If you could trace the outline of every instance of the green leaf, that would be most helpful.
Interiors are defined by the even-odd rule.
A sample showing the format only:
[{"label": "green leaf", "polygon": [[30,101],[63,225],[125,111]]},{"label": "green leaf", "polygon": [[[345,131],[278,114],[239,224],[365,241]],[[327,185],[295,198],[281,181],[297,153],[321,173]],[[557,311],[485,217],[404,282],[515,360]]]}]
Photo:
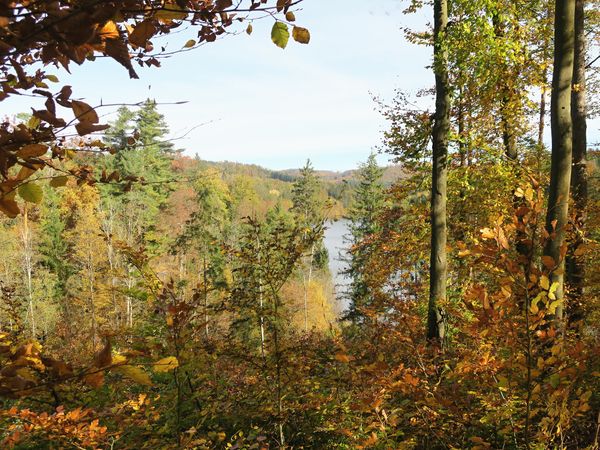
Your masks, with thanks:
[{"label": "green leaf", "polygon": [[59,82],[59,80],[57,76],[50,74],[48,75],[46,75],[46,79],[52,82],[57,83]]},{"label": "green leaf", "polygon": [[560,382],[560,375],[557,373],[553,373],[549,378],[549,382],[553,388],[557,388],[559,386]]},{"label": "green leaf", "polygon": [[275,22],[272,29],[271,33],[271,37],[274,44],[283,49],[285,49],[288,43],[290,35],[289,30],[287,24],[280,22]]},{"label": "green leaf", "polygon": [[19,194],[22,199],[28,202],[39,204],[43,198],[43,193],[42,188],[38,185],[30,182],[19,186],[18,191]]}]

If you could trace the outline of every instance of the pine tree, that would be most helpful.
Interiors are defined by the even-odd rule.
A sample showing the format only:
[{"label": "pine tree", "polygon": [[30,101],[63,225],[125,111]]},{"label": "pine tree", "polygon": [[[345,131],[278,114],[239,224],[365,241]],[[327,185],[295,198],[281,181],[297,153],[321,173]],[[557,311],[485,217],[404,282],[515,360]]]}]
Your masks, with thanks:
[{"label": "pine tree", "polygon": [[350,308],[345,317],[356,322],[363,316],[361,311],[363,307],[367,306],[372,302],[368,287],[364,279],[364,264],[369,255],[369,248],[364,243],[365,238],[379,230],[380,224],[377,218],[385,203],[384,187],[382,181],[383,169],[378,166],[375,155],[371,154],[366,162],[360,166],[358,173],[358,184],[355,189],[353,204],[348,215],[350,235],[347,239],[351,249],[347,259],[348,268],[343,274],[351,280],[348,295],[350,299]]}]

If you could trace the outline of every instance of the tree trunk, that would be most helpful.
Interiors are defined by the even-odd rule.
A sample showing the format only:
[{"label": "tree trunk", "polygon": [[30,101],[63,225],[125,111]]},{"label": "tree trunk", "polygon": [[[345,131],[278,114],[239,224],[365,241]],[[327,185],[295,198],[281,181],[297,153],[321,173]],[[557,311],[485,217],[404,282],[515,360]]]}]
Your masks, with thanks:
[{"label": "tree trunk", "polygon": [[570,312],[570,318],[575,321],[581,318],[581,299],[584,289],[585,269],[584,262],[577,255],[577,250],[582,246],[585,228],[587,204],[588,200],[587,159],[587,128],[586,119],[587,113],[585,69],[586,41],[584,26],[584,14],[585,0],[575,0],[574,62],[573,81],[574,88],[571,95],[571,116],[573,124],[572,149],[572,167],[571,188],[574,210],[574,224],[575,232],[567,257],[567,282],[570,288],[571,297]]},{"label": "tree trunk", "polygon": [[[553,258],[553,265],[551,277],[553,283],[559,283],[555,294],[557,300],[564,301],[564,275],[566,247],[565,236],[565,230],[568,220],[568,207],[571,175],[572,143],[571,94],[573,72],[574,50],[574,22],[575,0],[557,0],[555,13],[554,52],[554,67],[552,84],[551,113],[552,147],[551,172],[548,207],[546,222],[546,229],[550,235],[544,250],[544,255]],[[562,301],[556,309],[556,318],[561,321],[563,314]]]},{"label": "tree trunk", "polygon": [[447,69],[447,52],[443,47],[444,36],[448,21],[448,13],[447,0],[434,0],[434,71],[436,83],[436,103],[435,120],[432,134],[433,146],[432,172],[431,209],[431,244],[430,267],[430,292],[428,308],[428,314],[427,337],[432,341],[437,341],[442,346],[445,333],[444,317],[442,306],[446,299],[447,269],[447,257],[446,253],[447,231],[446,205],[447,201],[447,169],[448,137],[450,126],[450,100],[449,83]]}]

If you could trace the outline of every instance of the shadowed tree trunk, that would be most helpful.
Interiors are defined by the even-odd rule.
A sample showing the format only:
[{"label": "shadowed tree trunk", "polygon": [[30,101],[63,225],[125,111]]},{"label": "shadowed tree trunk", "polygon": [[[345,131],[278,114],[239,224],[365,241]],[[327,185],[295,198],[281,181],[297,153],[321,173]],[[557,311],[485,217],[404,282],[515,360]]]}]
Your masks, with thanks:
[{"label": "shadowed tree trunk", "polygon": [[572,167],[571,188],[574,210],[574,222],[575,234],[567,258],[567,282],[571,291],[570,308],[570,317],[573,321],[580,319],[581,299],[583,294],[585,274],[585,267],[583,261],[577,256],[577,252],[583,243],[583,236],[585,231],[586,213],[588,196],[587,163],[587,126],[586,121],[587,111],[585,70],[586,66],[586,40],[584,26],[584,14],[585,0],[575,0],[574,60],[573,84],[574,88],[571,95],[571,115],[573,124],[572,151]]},{"label": "shadowed tree trunk", "polygon": [[[568,220],[568,208],[571,176],[572,142],[571,95],[572,88],[574,51],[574,24],[575,0],[557,0],[555,13],[554,50],[554,68],[552,84],[551,113],[552,146],[551,173],[546,228],[550,235],[544,250],[544,255],[553,259],[551,278],[553,283],[559,283],[555,294],[557,300],[564,300],[564,275],[566,247],[565,230]],[[563,306],[560,302],[555,312],[558,320],[562,319],[563,313]]]},{"label": "shadowed tree trunk", "polygon": [[444,314],[442,307],[446,299],[447,269],[446,243],[447,239],[447,216],[446,212],[447,194],[447,171],[448,137],[450,126],[450,98],[447,62],[447,52],[443,47],[444,36],[448,21],[448,11],[447,0],[434,0],[434,71],[436,83],[436,103],[435,120],[432,134],[433,148],[432,171],[431,210],[431,244],[430,267],[430,293],[428,307],[428,314],[427,337],[432,341],[438,341],[442,346],[445,334]]}]

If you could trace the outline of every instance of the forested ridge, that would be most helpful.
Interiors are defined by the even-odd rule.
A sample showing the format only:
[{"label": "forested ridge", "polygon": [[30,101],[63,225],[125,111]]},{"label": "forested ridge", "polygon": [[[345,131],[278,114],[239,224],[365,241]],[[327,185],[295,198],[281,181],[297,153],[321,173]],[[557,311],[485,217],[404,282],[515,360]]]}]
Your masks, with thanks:
[{"label": "forested ridge", "polygon": [[[152,97],[130,105],[90,105],[76,96],[77,86],[61,85],[60,74],[74,64],[93,67],[97,57],[110,58],[137,79],[136,65],[159,69],[162,61],[237,33],[253,34],[255,21],[272,21],[270,40],[278,47],[310,43],[311,32],[300,25],[303,8],[319,7],[307,1],[156,0],[88,1],[0,1],[0,101],[16,96],[31,98],[32,110],[3,120],[0,136],[0,447],[23,449],[532,449],[598,449],[600,444],[600,177],[598,152],[588,138],[588,121],[597,114],[599,4],[593,0],[519,1],[434,0],[431,4],[406,2],[406,14],[426,11],[432,22],[427,30],[404,29],[409,40],[432,54],[431,72],[436,83],[415,94],[398,90],[394,98],[375,98],[375,106],[386,120],[381,142],[372,144],[394,164],[383,169],[373,152],[354,172],[318,171],[308,159],[302,168],[278,171],[241,163],[204,161],[171,134],[160,105]],[[348,223],[347,252],[329,254],[323,238],[328,225],[339,218]],[[343,258],[346,283],[335,298],[330,258]],[[155,42],[182,39],[179,51],[168,50]],[[104,124],[103,108],[118,108]]]}]

